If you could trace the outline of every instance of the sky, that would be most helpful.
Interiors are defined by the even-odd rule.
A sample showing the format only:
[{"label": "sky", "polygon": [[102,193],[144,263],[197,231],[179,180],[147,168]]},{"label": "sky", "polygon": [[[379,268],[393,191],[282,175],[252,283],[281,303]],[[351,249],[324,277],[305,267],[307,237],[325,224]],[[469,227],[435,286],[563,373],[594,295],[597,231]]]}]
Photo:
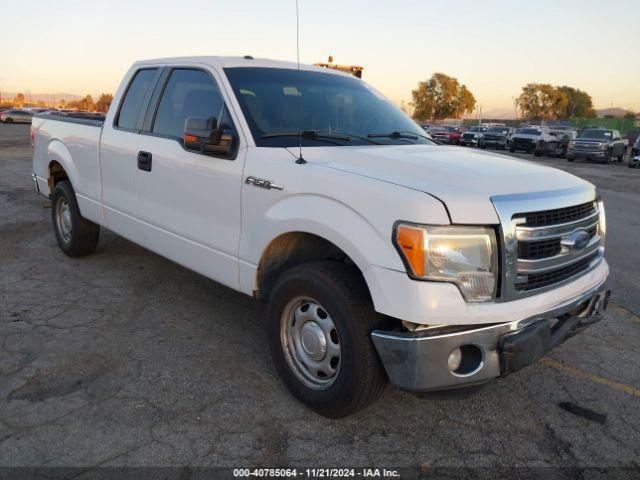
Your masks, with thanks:
[{"label": "sky", "polygon": [[[398,0],[390,1],[332,0],[300,0],[300,55],[302,63],[324,62],[331,53],[337,63],[364,65],[363,78],[395,102],[410,101],[412,88],[438,71],[456,77],[472,91],[484,112],[513,109],[513,101],[525,83],[534,82],[573,86],[591,93],[596,108],[620,107],[640,111],[640,0],[539,0],[483,1]],[[114,91],[129,66],[138,59],[193,55],[244,55],[294,61],[296,57],[296,25],[295,0],[129,0],[20,0],[0,4],[0,91],[14,92],[95,94]]]}]

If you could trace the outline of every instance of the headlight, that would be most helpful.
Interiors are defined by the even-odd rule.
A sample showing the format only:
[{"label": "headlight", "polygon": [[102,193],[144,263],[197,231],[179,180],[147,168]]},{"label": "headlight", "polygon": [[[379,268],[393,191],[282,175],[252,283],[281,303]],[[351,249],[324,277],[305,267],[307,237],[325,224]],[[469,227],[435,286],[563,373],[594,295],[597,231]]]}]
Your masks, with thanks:
[{"label": "headlight", "polygon": [[597,203],[599,215],[598,233],[601,238],[601,246],[605,246],[604,245],[606,234],[606,219],[604,205],[602,200],[598,198]]},{"label": "headlight", "polygon": [[600,143],[598,144],[600,148],[600,149],[605,150],[608,148],[608,144],[606,143]]},{"label": "headlight", "polygon": [[495,298],[498,276],[496,236],[494,230],[486,227],[426,226],[400,223],[396,227],[394,234],[394,242],[404,261],[410,276],[415,279],[452,282],[456,284],[466,301],[473,302],[491,301]]}]

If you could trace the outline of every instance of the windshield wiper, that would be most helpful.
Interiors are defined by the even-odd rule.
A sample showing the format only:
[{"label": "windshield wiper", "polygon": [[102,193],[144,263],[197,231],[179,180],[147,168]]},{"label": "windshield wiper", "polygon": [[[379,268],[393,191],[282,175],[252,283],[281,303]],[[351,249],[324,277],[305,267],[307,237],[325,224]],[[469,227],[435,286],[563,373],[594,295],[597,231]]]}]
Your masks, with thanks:
[{"label": "windshield wiper", "polygon": [[278,137],[301,136],[305,138],[315,139],[328,141],[332,139],[337,140],[350,141],[354,138],[373,144],[381,144],[366,137],[358,136],[360,135],[337,133],[323,133],[312,130],[305,130],[301,132],[274,132],[261,135],[261,138],[274,138]]},{"label": "windshield wiper", "polygon": [[395,131],[387,133],[372,133],[367,135],[367,138],[381,138],[404,139],[416,140],[420,137],[424,138],[428,140],[432,140],[429,137],[416,133],[408,131]]},{"label": "windshield wiper", "polygon": [[261,139],[270,138],[297,136],[301,136],[304,138],[333,139],[346,141],[350,141],[352,139],[346,135],[327,133],[319,133],[313,130],[305,130],[301,132],[296,131],[294,132],[277,132],[269,133],[261,135]]}]

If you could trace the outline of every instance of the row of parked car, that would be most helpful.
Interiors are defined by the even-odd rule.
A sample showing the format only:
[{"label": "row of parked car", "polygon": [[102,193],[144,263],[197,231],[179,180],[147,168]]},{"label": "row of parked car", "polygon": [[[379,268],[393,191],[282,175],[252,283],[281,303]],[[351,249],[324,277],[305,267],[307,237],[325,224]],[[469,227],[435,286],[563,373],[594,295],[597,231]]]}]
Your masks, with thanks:
[{"label": "row of parked car", "polygon": [[5,107],[0,107],[0,122],[7,123],[31,123],[34,114],[51,114],[74,117],[87,118],[104,119],[104,114],[97,112],[92,112],[80,110],[64,109],[51,109],[40,107],[14,108]]},{"label": "row of parked car", "polygon": [[[504,125],[479,125],[468,128],[457,126],[439,126],[426,124],[422,126],[433,139],[442,144],[447,144],[505,150],[512,152],[522,151],[537,156],[547,156],[567,159],[570,163],[577,159],[595,160],[604,163],[623,161],[629,144],[629,138],[623,138],[618,130],[595,127],[588,127],[579,131],[571,128],[560,127],[552,128],[545,126],[525,126],[518,129]],[[629,167],[640,167],[640,160],[635,158],[640,156],[640,136],[636,136],[632,138],[632,144]]]}]

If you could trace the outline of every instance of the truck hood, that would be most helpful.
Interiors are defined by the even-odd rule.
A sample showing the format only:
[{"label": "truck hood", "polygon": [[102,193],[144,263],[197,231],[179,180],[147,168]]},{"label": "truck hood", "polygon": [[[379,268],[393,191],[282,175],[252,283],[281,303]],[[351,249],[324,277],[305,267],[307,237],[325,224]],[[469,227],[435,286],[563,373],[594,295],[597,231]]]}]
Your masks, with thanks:
[{"label": "truck hood", "polygon": [[[500,223],[490,198],[499,195],[519,194],[568,189],[579,187],[594,188],[591,184],[563,171],[507,156],[459,147],[448,147],[427,145],[378,146],[310,147],[303,149],[303,157],[310,163],[332,169],[368,177],[423,192],[435,197],[445,204],[453,223],[466,224],[495,224]],[[406,220],[420,221],[419,214],[415,214]],[[297,156],[297,149],[291,148],[291,153]]]}]

